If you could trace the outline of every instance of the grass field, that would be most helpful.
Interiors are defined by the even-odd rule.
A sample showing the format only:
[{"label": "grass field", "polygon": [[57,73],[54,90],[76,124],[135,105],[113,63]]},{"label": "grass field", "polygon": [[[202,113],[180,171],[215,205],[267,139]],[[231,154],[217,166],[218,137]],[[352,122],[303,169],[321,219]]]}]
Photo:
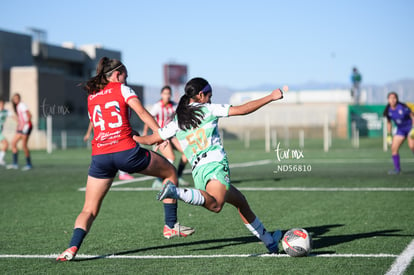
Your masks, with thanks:
[{"label": "grass field", "polygon": [[[44,152],[33,152],[34,170],[27,172],[5,170],[0,167],[0,205],[1,209],[0,232],[0,272],[4,274],[36,274],[40,273],[59,274],[110,274],[274,274],[385,274],[393,266],[402,267],[397,260],[409,260],[414,248],[406,249],[414,238],[414,159],[405,144],[401,153],[403,174],[389,177],[386,172],[392,168],[390,152],[382,152],[380,140],[361,140],[361,150],[352,149],[347,141],[338,141],[330,152],[324,153],[320,141],[306,141],[306,148],[297,159],[277,159],[276,152],[264,153],[264,142],[254,142],[249,149],[243,148],[242,142],[226,140],[225,144],[229,157],[233,184],[244,193],[253,209],[269,230],[304,227],[312,234],[314,247],[311,256],[303,258],[290,258],[283,253],[275,256],[267,256],[265,247],[247,231],[234,208],[228,204],[220,214],[213,214],[202,208],[179,203],[179,220],[183,224],[195,227],[197,232],[191,237],[167,240],[162,237],[163,219],[162,203],[155,200],[156,191],[150,189],[153,180],[142,181],[136,174],[137,181],[114,186],[105,199],[101,212],[80,250],[76,262],[56,263],[54,258],[66,248],[70,239],[74,221],[82,206],[84,193],[81,189],[85,184],[91,152],[85,148],[54,152],[49,155]],[[414,265],[412,261],[405,270],[405,274],[414,274]],[[293,141],[288,147],[281,145],[291,155],[296,146]],[[305,171],[298,172],[298,167],[305,167]],[[184,178],[191,180],[189,173]]]}]

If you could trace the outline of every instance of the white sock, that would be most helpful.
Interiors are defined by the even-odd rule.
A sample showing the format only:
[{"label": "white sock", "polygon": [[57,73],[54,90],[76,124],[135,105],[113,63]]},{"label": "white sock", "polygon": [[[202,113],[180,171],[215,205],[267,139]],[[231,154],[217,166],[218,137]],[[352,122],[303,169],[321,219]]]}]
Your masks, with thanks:
[{"label": "white sock", "polygon": [[0,151],[0,161],[3,161],[4,160],[5,152],[4,151]]},{"label": "white sock", "polygon": [[266,231],[261,221],[256,217],[256,219],[250,224],[245,224],[245,225],[249,230],[251,233],[257,237],[262,241],[263,241],[266,246],[272,244],[274,241],[270,233]]},{"label": "white sock", "polygon": [[196,205],[200,206],[204,205],[205,201],[205,199],[203,195],[201,194],[200,190],[196,189],[182,188],[177,188],[177,193],[180,199],[184,201],[184,202],[192,205]]}]

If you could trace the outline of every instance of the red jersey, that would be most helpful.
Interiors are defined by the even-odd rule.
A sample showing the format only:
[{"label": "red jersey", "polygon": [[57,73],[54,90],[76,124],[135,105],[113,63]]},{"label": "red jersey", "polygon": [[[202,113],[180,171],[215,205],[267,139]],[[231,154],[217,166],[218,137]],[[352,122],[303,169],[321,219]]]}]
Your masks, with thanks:
[{"label": "red jersey", "polygon": [[129,107],[127,103],[130,99],[138,97],[130,87],[123,84],[115,82],[111,82],[102,90],[92,95],[88,95],[88,112],[90,120],[93,125],[94,133],[94,138],[92,141],[92,155],[96,155],[105,154],[123,151],[131,149],[137,146],[137,143],[132,139],[131,132],[131,127],[129,121]]}]

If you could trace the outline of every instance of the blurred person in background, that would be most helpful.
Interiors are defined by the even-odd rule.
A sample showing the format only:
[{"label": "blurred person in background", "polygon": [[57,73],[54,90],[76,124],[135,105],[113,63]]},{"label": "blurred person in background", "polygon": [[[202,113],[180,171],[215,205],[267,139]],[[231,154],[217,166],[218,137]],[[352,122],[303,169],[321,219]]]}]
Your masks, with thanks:
[{"label": "blurred person in background", "polygon": [[6,119],[10,116],[10,112],[6,109],[4,107],[5,103],[3,99],[0,99],[0,142],[2,146],[0,149],[0,166],[2,166],[6,165],[6,163],[4,159],[8,148],[9,144],[7,140],[3,134],[3,130]]},{"label": "blurred person in background", "polygon": [[355,66],[352,70],[351,79],[352,84],[351,93],[351,97],[353,98],[354,104],[360,104],[360,100],[361,92],[360,86],[362,81],[362,76],[356,67]]},{"label": "blurred person in background", "polygon": [[[397,175],[401,173],[400,160],[399,150],[404,141],[407,139],[409,148],[410,148],[414,154],[414,115],[411,109],[405,104],[399,101],[398,94],[395,92],[390,92],[388,95],[388,103],[385,109],[383,114],[387,119],[387,141],[390,146],[391,144],[391,151],[394,169],[388,172],[388,174],[393,175]],[[395,134],[392,136],[392,123],[393,121],[396,127]]]},{"label": "blurred person in background", "polygon": [[12,96],[12,101],[14,110],[16,114],[17,124],[17,129],[14,137],[11,144],[13,156],[13,163],[7,166],[7,169],[19,169],[18,162],[18,150],[17,146],[19,141],[21,140],[23,149],[26,159],[26,165],[22,169],[22,171],[27,171],[32,169],[31,157],[29,148],[28,147],[28,142],[32,129],[31,114],[26,104],[22,102],[20,94],[17,93]]},{"label": "blurred person in background", "polygon": [[[154,104],[150,111],[150,112],[160,126],[161,128],[168,124],[174,118],[177,105],[178,104],[171,100],[172,96],[172,90],[170,86],[167,85],[161,88],[161,99]],[[175,159],[174,149],[181,153],[181,158],[177,170],[177,174],[180,186],[189,186],[189,183],[182,178],[183,172],[186,165],[188,161],[182,150],[180,145],[177,139],[174,137],[169,140],[169,143],[163,148],[159,148],[159,150],[162,154],[170,163],[174,163]],[[153,189],[159,189],[162,185],[162,179],[156,178],[152,186]],[[148,125],[144,124],[143,135],[148,135]]]}]

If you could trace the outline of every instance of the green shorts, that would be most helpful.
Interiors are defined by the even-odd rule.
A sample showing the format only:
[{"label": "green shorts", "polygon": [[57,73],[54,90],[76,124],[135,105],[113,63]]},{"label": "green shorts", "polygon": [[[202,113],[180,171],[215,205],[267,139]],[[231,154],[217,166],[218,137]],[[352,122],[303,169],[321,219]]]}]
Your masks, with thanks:
[{"label": "green shorts", "polygon": [[211,180],[217,180],[224,185],[225,185],[227,190],[230,188],[230,172],[228,163],[227,158],[219,162],[213,162],[202,165],[196,168],[193,172],[193,176],[195,187],[200,190],[206,191],[207,183]]}]

